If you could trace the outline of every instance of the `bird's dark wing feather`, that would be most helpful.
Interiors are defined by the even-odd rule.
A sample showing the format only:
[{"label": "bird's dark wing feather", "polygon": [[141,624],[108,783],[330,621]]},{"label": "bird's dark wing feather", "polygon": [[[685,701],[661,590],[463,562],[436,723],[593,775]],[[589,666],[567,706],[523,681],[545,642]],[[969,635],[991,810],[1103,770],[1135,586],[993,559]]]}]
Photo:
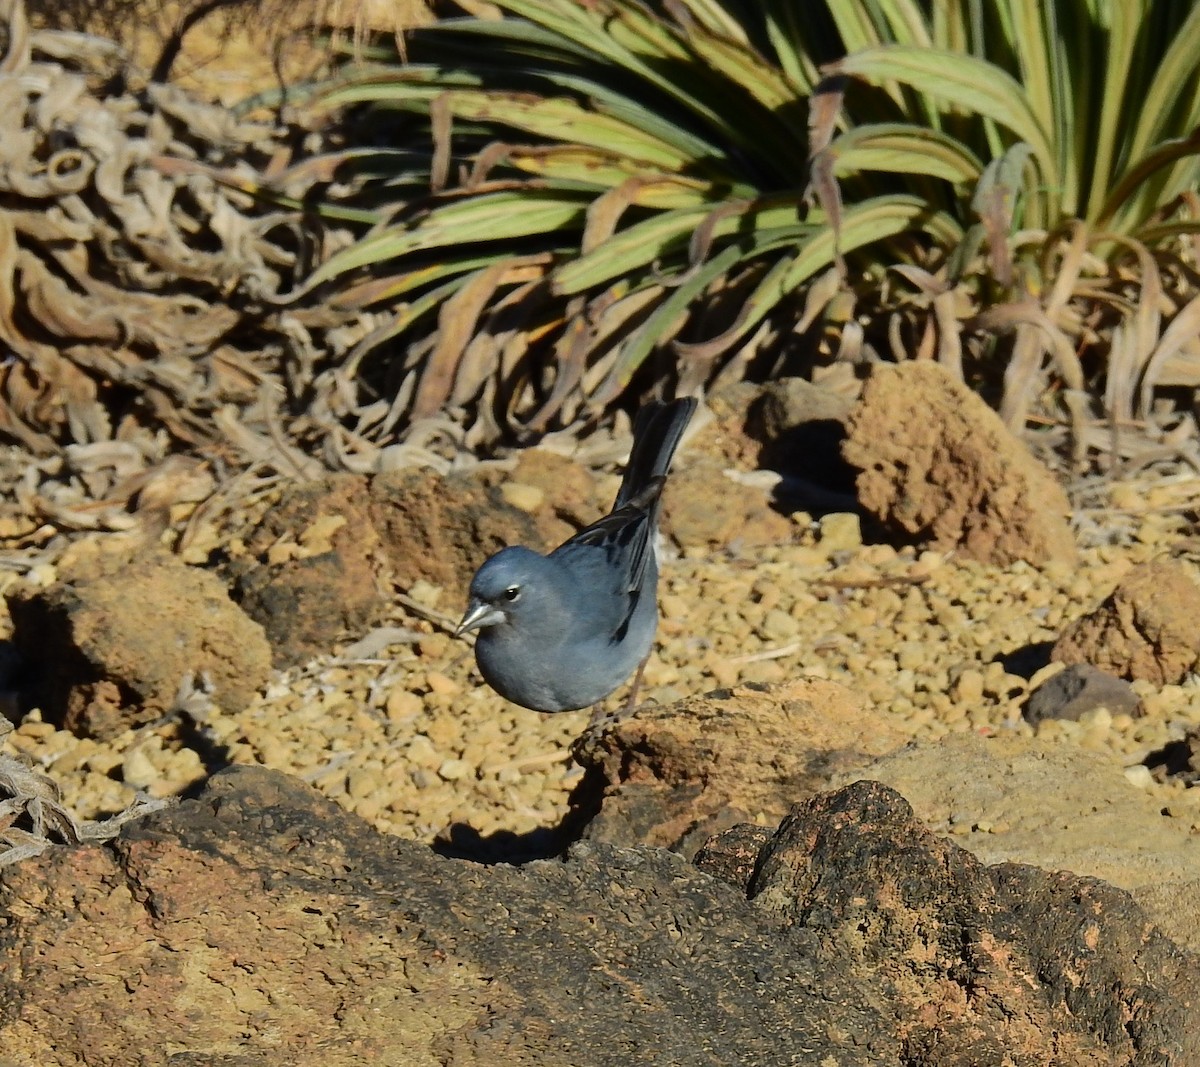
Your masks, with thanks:
[{"label": "bird's dark wing feather", "polygon": [[581,531],[550,554],[569,566],[583,584],[594,579],[612,593],[616,610],[611,618],[614,640],[621,640],[644,591],[661,495],[673,454],[698,402],[693,398],[683,398],[667,403],[647,404],[638,414],[629,461],[612,512]]},{"label": "bird's dark wing feather", "polygon": [[649,552],[651,548],[650,540],[653,530],[653,513],[666,478],[660,476],[647,485],[638,496],[577,533],[550,555],[573,555],[572,548],[586,546],[603,551],[608,569],[614,574],[616,588],[632,592],[641,588]]},{"label": "bird's dark wing feather", "polygon": [[604,619],[597,617],[595,621],[609,630],[609,641],[622,641],[644,593],[647,567],[653,550],[653,509],[665,479],[659,478],[630,502],[584,529],[551,553],[551,558],[559,558],[579,581],[581,589],[601,587],[609,594],[605,602],[613,612]]}]

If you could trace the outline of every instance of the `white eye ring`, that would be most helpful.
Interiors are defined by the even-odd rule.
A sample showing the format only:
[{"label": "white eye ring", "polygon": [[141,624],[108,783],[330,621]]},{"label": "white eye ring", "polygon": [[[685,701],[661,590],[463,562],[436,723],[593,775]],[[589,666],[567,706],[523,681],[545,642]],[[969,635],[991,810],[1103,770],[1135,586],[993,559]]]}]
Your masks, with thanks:
[{"label": "white eye ring", "polygon": [[520,596],[521,591],[519,586],[514,585],[505,589],[502,595],[505,600],[509,602],[515,602]]}]

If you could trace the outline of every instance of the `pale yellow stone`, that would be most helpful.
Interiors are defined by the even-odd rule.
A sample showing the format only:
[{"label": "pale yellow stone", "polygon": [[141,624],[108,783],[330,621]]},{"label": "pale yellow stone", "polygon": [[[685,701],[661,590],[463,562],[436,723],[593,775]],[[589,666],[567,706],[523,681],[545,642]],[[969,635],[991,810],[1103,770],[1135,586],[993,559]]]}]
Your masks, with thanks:
[{"label": "pale yellow stone", "polygon": [[122,778],[126,784],[136,789],[146,790],[161,777],[160,772],[148,753],[148,742],[126,751],[122,760]]},{"label": "pale yellow stone", "polygon": [[1113,715],[1107,707],[1101,706],[1084,712],[1079,719],[1080,724],[1085,730],[1100,734],[1107,734],[1113,724]]},{"label": "pale yellow stone", "polygon": [[270,546],[266,553],[267,563],[274,566],[299,558],[301,554],[299,546],[293,541],[287,540],[281,540]]},{"label": "pale yellow stone", "polygon": [[467,761],[460,759],[447,759],[438,767],[437,772],[442,779],[449,781],[456,781],[474,775],[475,769]]},{"label": "pale yellow stone", "polygon": [[545,491],[539,487],[518,482],[506,482],[500,486],[500,494],[505,503],[522,511],[530,514],[535,513],[545,504]]},{"label": "pale yellow stone", "polygon": [[463,744],[463,732],[461,723],[448,716],[440,716],[434,718],[423,727],[430,741],[440,750],[457,749]]},{"label": "pale yellow stone", "polygon": [[1136,788],[1148,790],[1155,785],[1153,776],[1149,768],[1141,764],[1136,764],[1125,769],[1124,774],[1127,780]]},{"label": "pale yellow stone", "polygon": [[426,674],[426,683],[431,692],[437,695],[444,696],[454,695],[461,691],[459,684],[441,672],[431,671]]},{"label": "pale yellow stone", "polygon": [[301,545],[308,550],[308,554],[319,554],[330,551],[332,547],[332,536],[348,523],[347,516],[338,514],[321,514],[311,525],[301,532],[299,539]]},{"label": "pale yellow stone", "polygon": [[424,705],[421,697],[407,689],[404,684],[398,684],[390,690],[385,705],[385,712],[389,720],[396,722],[404,721],[420,714]]},{"label": "pale yellow stone", "polygon": [[983,700],[984,690],[984,677],[980,671],[973,669],[968,669],[961,672],[951,687],[951,693],[955,700],[967,705],[979,704]]},{"label": "pale yellow stone", "polygon": [[800,632],[800,624],[794,617],[779,608],[773,608],[765,614],[761,627],[761,633],[768,640],[782,643],[792,639]]},{"label": "pale yellow stone", "polygon": [[406,752],[407,760],[411,765],[430,769],[435,768],[442,762],[443,757],[429,738],[423,734],[417,734],[412,738],[407,747]]},{"label": "pale yellow stone", "polygon": [[859,516],[853,513],[834,513],[822,517],[820,524],[820,547],[827,552],[858,549],[862,544],[861,526]]},{"label": "pale yellow stone", "polygon": [[440,587],[422,579],[415,582],[407,589],[407,595],[415,602],[423,607],[431,609],[436,608],[444,592]]},{"label": "pale yellow stone", "polygon": [[381,784],[376,771],[365,767],[351,769],[347,775],[346,793],[353,800],[361,800],[379,792]]}]

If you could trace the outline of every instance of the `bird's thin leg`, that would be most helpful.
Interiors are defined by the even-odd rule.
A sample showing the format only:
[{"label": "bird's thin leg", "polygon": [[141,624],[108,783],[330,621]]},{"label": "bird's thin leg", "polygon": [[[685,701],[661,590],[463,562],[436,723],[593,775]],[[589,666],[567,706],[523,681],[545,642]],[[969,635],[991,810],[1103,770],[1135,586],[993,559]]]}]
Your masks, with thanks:
[{"label": "bird's thin leg", "polygon": [[625,701],[623,708],[613,713],[606,712],[603,702],[595,707],[589,720],[588,726],[589,730],[606,723],[614,723],[630,716],[635,709],[635,703],[645,667],[649,658],[649,653],[641,662],[635,674],[628,696]]},{"label": "bird's thin leg", "polygon": [[645,668],[649,658],[649,653],[640,663],[634,677],[627,699],[623,714],[625,717],[631,715],[633,711]]}]

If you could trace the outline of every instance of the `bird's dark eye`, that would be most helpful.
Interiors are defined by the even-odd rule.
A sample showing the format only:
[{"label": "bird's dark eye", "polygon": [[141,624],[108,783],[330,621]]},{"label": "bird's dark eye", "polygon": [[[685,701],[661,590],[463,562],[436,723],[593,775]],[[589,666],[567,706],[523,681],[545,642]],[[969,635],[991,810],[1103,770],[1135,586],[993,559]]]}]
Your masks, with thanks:
[{"label": "bird's dark eye", "polygon": [[514,585],[504,589],[502,596],[507,601],[512,602],[518,599],[521,591],[519,586]]}]

